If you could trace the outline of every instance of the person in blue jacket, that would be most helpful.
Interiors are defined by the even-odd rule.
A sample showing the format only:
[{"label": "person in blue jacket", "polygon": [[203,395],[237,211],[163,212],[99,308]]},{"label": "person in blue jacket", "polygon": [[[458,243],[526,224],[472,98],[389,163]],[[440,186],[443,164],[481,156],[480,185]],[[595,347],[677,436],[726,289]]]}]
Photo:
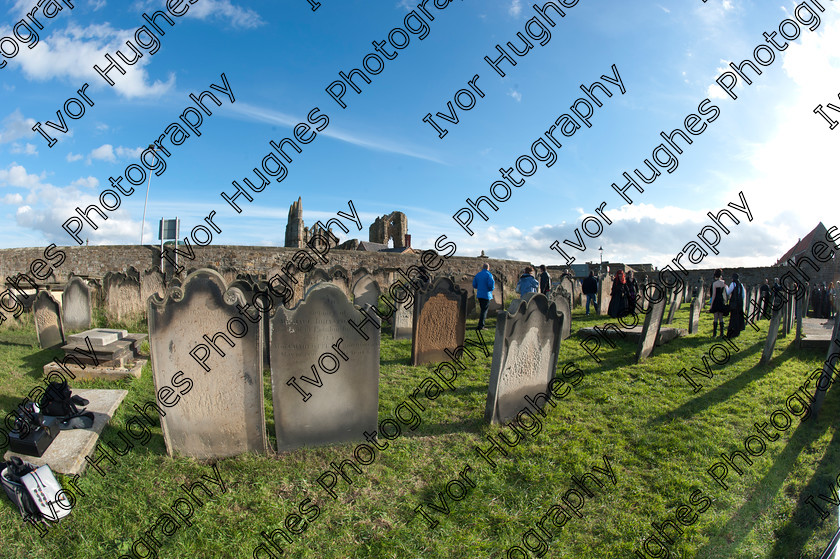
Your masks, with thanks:
[{"label": "person in blue jacket", "polygon": [[521,296],[530,293],[539,293],[539,284],[533,274],[533,267],[527,266],[520,277],[516,287],[516,292]]},{"label": "person in blue jacket", "polygon": [[487,314],[489,302],[493,297],[492,293],[495,287],[495,281],[493,276],[489,269],[489,263],[484,263],[480,272],[475,275],[473,280],[472,285],[476,293],[476,297],[479,301],[480,311],[479,321],[477,326],[477,330],[481,330],[485,329],[485,322]]}]

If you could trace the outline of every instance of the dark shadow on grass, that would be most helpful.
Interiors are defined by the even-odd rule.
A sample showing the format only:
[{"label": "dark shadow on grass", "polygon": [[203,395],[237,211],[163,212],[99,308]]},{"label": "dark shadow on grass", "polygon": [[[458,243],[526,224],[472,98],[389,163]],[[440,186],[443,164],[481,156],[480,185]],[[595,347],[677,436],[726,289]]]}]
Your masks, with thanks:
[{"label": "dark shadow on grass", "polygon": [[699,412],[728,399],[752,382],[761,378],[776,367],[759,366],[757,364],[736,377],[727,381],[694,399],[688,401],[672,411],[664,413],[648,422],[649,426],[670,422],[676,419],[686,419]]},{"label": "dark shadow on grass", "polygon": [[[819,438],[824,430],[830,427],[830,421],[825,420],[826,415],[823,420],[817,423],[800,422],[784,449],[775,459],[773,465],[761,480],[746,490],[756,493],[760,491],[772,495],[778,493],[790,472],[789,468],[803,451]],[[753,500],[749,499],[731,517],[717,534],[727,542],[729,549],[725,556],[732,557],[737,548],[750,532],[757,513],[750,510]],[[800,548],[814,532],[813,528],[794,535]],[[808,512],[803,507],[811,507],[802,502],[793,516],[801,520],[808,518]],[[698,550],[697,557],[708,557],[714,543],[711,541]],[[829,464],[824,458],[814,477],[830,468],[837,469],[836,464]],[[780,553],[779,546],[787,542],[777,532],[773,552]],[[770,555],[782,559],[788,559],[792,557],[800,557],[799,553],[792,555],[790,550],[785,550],[783,555]],[[736,446],[735,442],[727,446],[743,450],[743,439],[738,439]],[[840,447],[840,439],[836,433],[829,446]],[[786,525],[789,531],[794,531],[789,521]],[[837,406],[832,406],[833,411],[837,414]],[[731,474],[738,475],[733,470]],[[811,522],[812,527],[817,523]]]}]

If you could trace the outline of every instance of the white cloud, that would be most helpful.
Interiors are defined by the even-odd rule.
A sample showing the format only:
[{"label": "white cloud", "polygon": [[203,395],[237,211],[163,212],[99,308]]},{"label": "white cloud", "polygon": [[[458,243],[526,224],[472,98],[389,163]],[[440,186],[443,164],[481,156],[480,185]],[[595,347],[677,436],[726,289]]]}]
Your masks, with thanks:
[{"label": "white cloud", "polygon": [[2,123],[2,127],[0,130],[0,144],[12,142],[17,140],[34,136],[35,132],[31,129],[37,122],[33,119],[24,117],[18,108],[5,118]]},{"label": "white cloud", "polygon": [[507,94],[511,97],[517,102],[521,102],[522,98],[522,96],[520,92],[515,90],[512,90]]},{"label": "white cloud", "polygon": [[4,204],[8,204],[12,205],[23,204],[24,200],[20,193],[15,193],[13,194],[8,194],[3,197],[2,202]]},{"label": "white cloud", "polygon": [[27,143],[23,146],[16,142],[12,144],[10,151],[13,154],[36,155],[38,154],[37,147],[33,144]]},{"label": "white cloud", "polygon": [[[106,53],[114,56],[115,51],[127,52],[125,41],[133,36],[134,30],[115,29],[108,23],[82,27],[70,22],[67,28],[54,31],[49,37],[42,37],[39,45],[24,56],[17,56],[9,62],[9,67],[17,65],[29,81],[43,81],[61,79],[77,87],[80,82],[89,82],[95,87],[108,87],[92,66],[107,67]],[[144,67],[152,61],[152,55],[145,54],[134,66],[126,66],[125,76],[113,69],[108,75],[116,82],[112,88],[125,98],[148,97],[158,97],[175,86],[175,73],[170,73],[166,83],[156,79],[151,83],[148,73]],[[5,34],[1,28],[0,33]]]},{"label": "white cloud", "polygon": [[100,184],[98,179],[92,176],[82,177],[72,182],[70,186],[77,187],[92,188],[97,188]]},{"label": "white cloud", "polygon": [[7,169],[0,169],[0,186],[6,186],[31,189],[39,185],[41,180],[45,177],[45,174],[40,175],[29,174],[24,167],[13,162]]},{"label": "white cloud", "polygon": [[521,0],[513,0],[509,8],[509,14],[515,17],[521,13],[522,8],[521,4]]},{"label": "white cloud", "polygon": [[81,160],[84,156],[80,154],[74,154],[71,152],[69,152],[66,157],[67,162],[73,162]]},{"label": "white cloud", "polygon": [[88,164],[92,159],[108,161],[113,163],[116,162],[116,158],[112,144],[105,144],[101,146],[92,150],[89,155],[88,160]]},{"label": "white cloud", "polygon": [[[388,139],[366,138],[356,133],[349,133],[331,126],[321,133],[325,136],[371,150],[392,153],[443,164],[441,160],[430,154],[426,154],[415,150],[396,141]],[[238,102],[231,106],[231,110],[219,114],[230,117],[235,114],[240,115],[248,120],[273,124],[291,128],[301,122],[300,118],[273,110]]]},{"label": "white cloud", "polygon": [[120,146],[115,149],[116,155],[120,158],[139,158],[143,150],[144,149],[139,147],[135,148],[127,148]]},{"label": "white cloud", "polygon": [[198,19],[205,20],[210,18],[219,20],[229,24],[235,28],[247,29],[254,28],[264,25],[265,22],[256,11],[246,8],[233,5],[230,0],[202,0],[197,4],[191,6],[189,11],[185,17],[194,17]]},{"label": "white cloud", "polygon": [[91,0],[93,11],[97,11],[106,6],[108,1],[104,0]]}]

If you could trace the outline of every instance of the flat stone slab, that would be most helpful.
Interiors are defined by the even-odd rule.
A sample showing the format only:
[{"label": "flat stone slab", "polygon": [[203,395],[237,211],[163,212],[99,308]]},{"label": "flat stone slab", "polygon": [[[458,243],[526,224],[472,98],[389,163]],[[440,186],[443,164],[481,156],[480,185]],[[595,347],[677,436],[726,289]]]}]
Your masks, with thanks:
[{"label": "flat stone slab", "polygon": [[122,339],[128,335],[127,330],[103,329],[92,329],[80,333],[68,336],[68,343],[72,345],[78,345],[82,347],[86,347],[85,338],[89,338],[91,344],[95,347],[103,347]]},{"label": "flat stone slab", "polygon": [[36,466],[49,465],[53,471],[72,476],[83,472],[87,464],[84,457],[92,455],[99,437],[107,424],[127,394],[127,390],[93,389],[72,389],[72,394],[84,397],[90,401],[86,410],[94,413],[95,419],[91,429],[77,429],[61,431],[43,455],[39,457],[20,454],[7,451],[4,456],[4,460],[8,460],[13,456],[18,456],[23,460],[31,463]]},{"label": "flat stone slab", "polygon": [[[623,328],[618,326],[619,330],[625,334],[623,338],[611,328],[606,330],[599,326],[597,333],[594,328],[582,328],[578,331],[581,336],[606,336],[610,338],[634,343],[638,343],[641,337],[643,325],[638,325],[632,328]],[[668,343],[676,338],[686,336],[688,333],[687,329],[661,327],[656,343],[657,347]]]},{"label": "flat stone slab", "polygon": [[827,351],[831,344],[833,323],[834,319],[814,318],[803,317],[802,324],[803,337],[801,341],[801,349],[815,349],[823,351]]},{"label": "flat stone slab", "polygon": [[[139,359],[130,363],[129,366],[96,366],[88,365],[83,369],[79,366],[72,363],[68,363],[62,367],[74,375],[76,380],[118,380],[126,378],[140,378],[143,367],[148,360]],[[44,375],[46,376],[55,371],[54,365],[44,365]]]}]

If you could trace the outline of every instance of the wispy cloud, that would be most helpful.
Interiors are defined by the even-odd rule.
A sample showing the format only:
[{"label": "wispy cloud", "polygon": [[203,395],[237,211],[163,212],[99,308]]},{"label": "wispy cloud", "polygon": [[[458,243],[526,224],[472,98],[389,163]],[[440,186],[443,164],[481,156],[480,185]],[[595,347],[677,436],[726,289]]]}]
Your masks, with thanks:
[{"label": "wispy cloud", "polygon": [[[396,154],[446,165],[443,161],[432,155],[414,150],[395,141],[382,138],[367,138],[338,129],[334,127],[330,127],[321,132],[324,136],[370,150]],[[282,126],[290,129],[301,122],[306,122],[303,118],[272,110],[239,102],[231,106],[231,110],[220,114],[232,117],[231,113],[249,120]]]}]

